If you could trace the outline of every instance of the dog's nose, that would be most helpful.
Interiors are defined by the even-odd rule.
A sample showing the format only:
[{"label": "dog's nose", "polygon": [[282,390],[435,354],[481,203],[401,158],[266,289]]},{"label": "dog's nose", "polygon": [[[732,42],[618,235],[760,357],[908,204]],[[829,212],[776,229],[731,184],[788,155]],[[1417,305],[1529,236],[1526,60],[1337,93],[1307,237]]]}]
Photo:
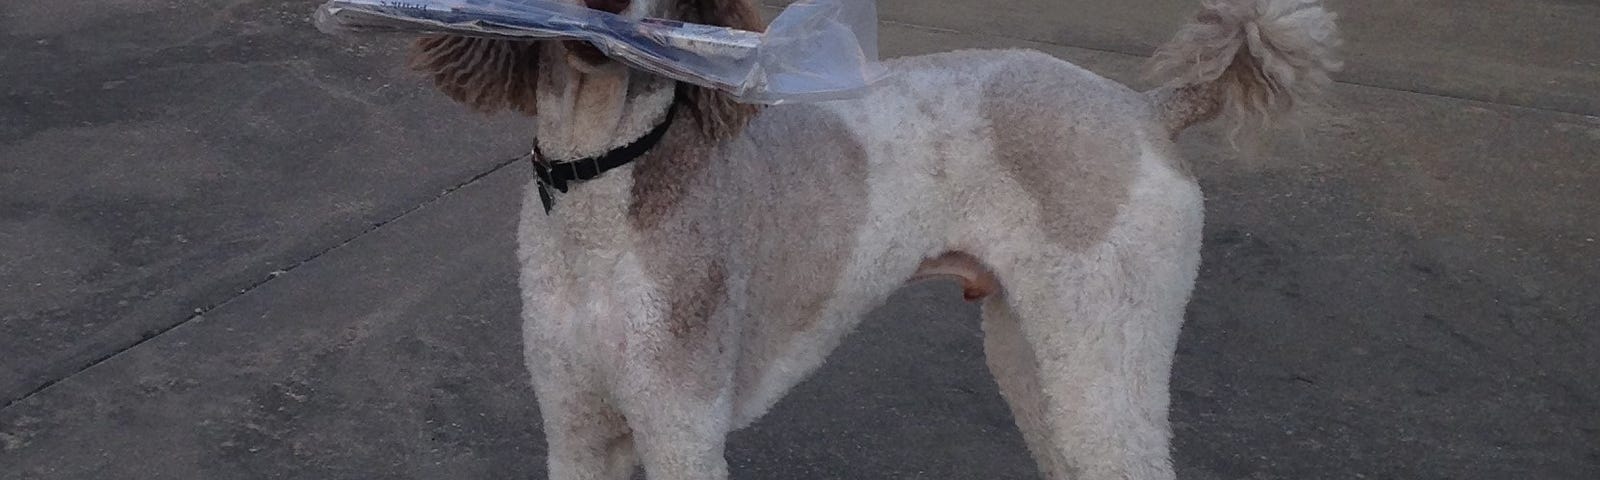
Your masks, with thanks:
[{"label": "dog's nose", "polygon": [[584,0],[585,5],[590,8],[616,14],[620,14],[630,6],[632,0]]}]

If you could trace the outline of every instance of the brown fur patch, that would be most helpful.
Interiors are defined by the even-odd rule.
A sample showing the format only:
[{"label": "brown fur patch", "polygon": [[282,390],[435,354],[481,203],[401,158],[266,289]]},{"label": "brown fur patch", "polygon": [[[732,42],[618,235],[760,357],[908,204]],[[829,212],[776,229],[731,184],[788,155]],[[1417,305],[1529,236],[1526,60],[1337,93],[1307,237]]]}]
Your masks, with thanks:
[{"label": "brown fur patch", "polygon": [[704,335],[706,328],[706,321],[727,295],[727,273],[720,261],[714,261],[700,271],[687,271],[681,272],[692,276],[670,279],[668,284],[669,308],[667,315],[669,330],[674,336],[680,338]]},{"label": "brown fur patch", "polygon": [[[752,205],[742,222],[763,240],[753,245],[750,261],[757,265],[751,279],[751,290],[756,292],[753,309],[763,313],[775,331],[791,332],[805,330],[819,320],[819,312],[834,293],[868,209],[868,159],[865,146],[837,119],[814,107],[792,106],[770,111],[771,118],[760,118],[748,136],[757,148],[744,162],[766,162],[758,178],[751,178],[748,196]],[[767,125],[781,125],[786,128],[771,128]]]},{"label": "brown fur patch", "polygon": [[536,96],[541,42],[477,38],[457,36],[432,36],[418,39],[413,44],[409,65],[413,69],[429,75],[438,89],[453,99],[484,113],[491,113],[505,109],[529,115],[537,115],[537,100]]},{"label": "brown fur patch", "polygon": [[[1074,87],[1052,84],[1048,79],[1063,77],[1052,71],[1038,71],[1051,67],[1034,64],[1019,64],[1013,68],[1021,71],[1000,73],[986,88],[982,113],[992,127],[995,157],[1000,165],[1040,206],[1041,225],[1054,242],[1072,250],[1082,250],[1100,242],[1112,226],[1120,206],[1127,201],[1136,163],[1140,153],[1134,142],[1136,125],[1109,123],[1112,109],[1128,108],[1112,99],[1078,99],[1059,93]],[[1103,116],[1096,110],[1107,110]]]},{"label": "brown fur patch", "polygon": [[[718,143],[694,128],[675,128],[655,151],[635,162],[629,220],[640,236],[640,257],[647,274],[661,284],[696,283],[710,269],[726,267],[730,294],[744,297],[745,314],[735,316],[747,344],[738,375],[754,375],[769,359],[761,356],[783,351],[794,335],[814,327],[847,267],[856,236],[866,216],[868,162],[866,149],[840,119],[814,105],[792,105],[768,109],[752,121],[741,137]],[[667,295],[692,295],[673,285]]]},{"label": "brown fur patch", "polygon": [[695,177],[700,176],[716,152],[717,142],[705,134],[696,130],[673,125],[658,146],[635,162],[628,215],[634,228],[644,231],[656,229],[683,197]]}]

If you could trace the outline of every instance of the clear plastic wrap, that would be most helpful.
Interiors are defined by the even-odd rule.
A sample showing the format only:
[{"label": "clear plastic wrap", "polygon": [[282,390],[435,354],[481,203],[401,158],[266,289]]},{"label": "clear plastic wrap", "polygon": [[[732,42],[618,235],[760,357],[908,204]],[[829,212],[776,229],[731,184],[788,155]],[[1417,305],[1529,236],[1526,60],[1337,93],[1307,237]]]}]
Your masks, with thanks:
[{"label": "clear plastic wrap", "polygon": [[835,100],[858,96],[887,74],[878,61],[875,7],[871,0],[800,0],[791,4],[772,21],[763,33],[658,19],[633,20],[614,14],[554,0],[330,0],[316,11],[315,23],[320,30],[332,34],[398,33],[415,35],[440,34],[529,39],[560,38],[587,41],[615,60],[680,81],[723,90],[742,102],[770,104]]}]

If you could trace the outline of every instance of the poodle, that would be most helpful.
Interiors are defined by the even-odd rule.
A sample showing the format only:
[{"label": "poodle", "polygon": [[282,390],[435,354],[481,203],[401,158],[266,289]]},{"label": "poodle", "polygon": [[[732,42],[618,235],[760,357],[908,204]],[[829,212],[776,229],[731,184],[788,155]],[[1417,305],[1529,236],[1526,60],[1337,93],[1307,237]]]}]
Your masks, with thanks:
[{"label": "poodle", "polygon": [[[548,472],[554,479],[627,479],[641,466],[651,479],[726,479],[725,437],[755,420],[819,365],[861,318],[907,282],[936,278],[959,282],[964,299],[980,304],[986,361],[1044,478],[1056,479],[1171,479],[1168,373],[1200,258],[1203,195],[1173,141],[1187,127],[1225,117],[1244,133],[1270,127],[1322,93],[1337,68],[1335,16],[1309,0],[1206,0],[1196,17],[1155,54],[1152,71],[1167,81],[1151,91],[1138,92],[1051,56],[1033,51],[960,51],[884,61],[892,75],[858,99],[761,107],[735,102],[722,93],[629,68],[584,42],[433,36],[417,39],[410,64],[455,100],[485,112],[508,110],[533,116],[535,169],[517,231],[525,353],[548,442]],[[760,31],[762,18],[749,0],[568,0],[632,18],[656,17]]]}]

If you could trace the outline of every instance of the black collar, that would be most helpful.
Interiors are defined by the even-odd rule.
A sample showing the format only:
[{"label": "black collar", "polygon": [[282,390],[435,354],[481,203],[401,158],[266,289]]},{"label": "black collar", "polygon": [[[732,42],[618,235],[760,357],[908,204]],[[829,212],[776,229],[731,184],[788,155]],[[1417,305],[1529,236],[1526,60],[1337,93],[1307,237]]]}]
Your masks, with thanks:
[{"label": "black collar", "polygon": [[608,171],[628,164],[656,146],[665,135],[672,123],[676,107],[676,101],[669,107],[663,120],[642,137],[629,144],[612,150],[598,156],[578,160],[559,162],[551,162],[540,152],[536,142],[530,154],[530,160],[535,170],[540,198],[546,213],[549,214],[553,208],[554,198],[549,189],[553,188],[563,193],[568,192],[569,182],[584,181],[595,178]]}]

